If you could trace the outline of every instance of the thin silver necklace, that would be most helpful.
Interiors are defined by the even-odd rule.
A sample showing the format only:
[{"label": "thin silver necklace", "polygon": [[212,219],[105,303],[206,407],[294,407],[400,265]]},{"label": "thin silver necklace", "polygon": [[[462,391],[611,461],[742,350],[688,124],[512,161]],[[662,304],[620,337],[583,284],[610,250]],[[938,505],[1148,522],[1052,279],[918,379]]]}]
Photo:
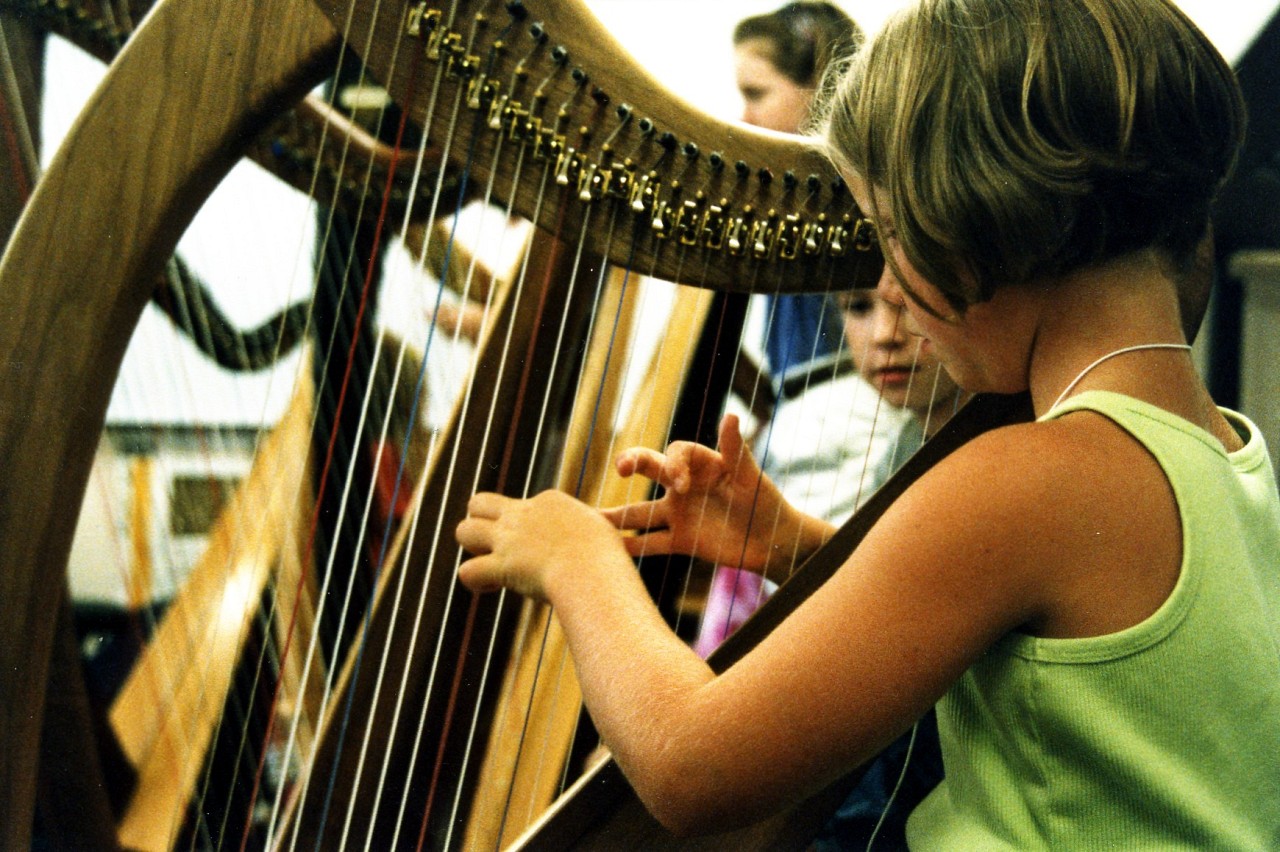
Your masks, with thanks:
[{"label": "thin silver necklace", "polygon": [[1107,360],[1119,355],[1135,351],[1157,349],[1190,350],[1191,346],[1187,344],[1163,343],[1148,343],[1124,347],[1103,355],[1087,366],[1070,382],[1050,408],[1050,410],[1058,406],[1089,372]]}]

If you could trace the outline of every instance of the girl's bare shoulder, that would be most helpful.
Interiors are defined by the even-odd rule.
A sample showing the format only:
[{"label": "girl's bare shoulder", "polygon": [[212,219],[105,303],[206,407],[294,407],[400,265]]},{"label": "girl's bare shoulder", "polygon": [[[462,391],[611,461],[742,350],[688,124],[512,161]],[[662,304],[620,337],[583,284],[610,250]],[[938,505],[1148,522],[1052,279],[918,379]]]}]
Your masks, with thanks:
[{"label": "girl's bare shoulder", "polygon": [[[1181,536],[1176,502],[1164,473],[1149,452],[1122,428],[1102,415],[1083,410],[1052,421],[1021,424],[993,430],[961,447],[922,478],[897,506],[916,526],[931,529],[935,559],[951,551],[956,571],[979,572],[1008,589],[1028,629],[1047,635],[1090,635],[1130,626],[1156,609],[1176,581],[1181,555]],[[1116,602],[1110,611],[1078,605],[1096,594]]]}]

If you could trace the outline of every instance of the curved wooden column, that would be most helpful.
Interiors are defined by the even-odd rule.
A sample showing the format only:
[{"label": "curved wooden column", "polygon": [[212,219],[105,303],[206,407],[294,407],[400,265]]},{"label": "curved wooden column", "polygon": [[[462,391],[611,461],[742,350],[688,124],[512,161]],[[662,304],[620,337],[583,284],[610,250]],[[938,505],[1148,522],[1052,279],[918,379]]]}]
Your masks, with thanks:
[{"label": "curved wooden column", "polygon": [[[29,846],[37,746],[56,611],[63,593],[63,574],[78,507],[123,350],[156,276],[199,204],[235,160],[238,141],[255,132],[283,106],[300,99],[332,61],[337,44],[332,29],[308,4],[275,0],[243,4],[180,0],[158,7],[110,73],[37,188],[0,266],[0,290],[5,306],[0,331],[0,449],[8,467],[0,486],[0,596],[8,612],[0,627],[0,779],[0,841],[7,849]],[[191,21],[200,21],[200,39],[190,37]]]}]

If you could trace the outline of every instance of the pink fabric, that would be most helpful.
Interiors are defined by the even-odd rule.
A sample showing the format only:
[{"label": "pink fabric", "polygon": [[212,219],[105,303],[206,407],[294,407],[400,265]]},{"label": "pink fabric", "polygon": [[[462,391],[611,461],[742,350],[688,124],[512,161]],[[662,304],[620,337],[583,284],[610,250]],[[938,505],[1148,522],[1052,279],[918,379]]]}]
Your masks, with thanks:
[{"label": "pink fabric", "polygon": [[764,590],[764,580],[759,574],[720,565],[714,572],[698,634],[692,646],[695,651],[704,659],[746,620],[754,612],[767,596]]}]

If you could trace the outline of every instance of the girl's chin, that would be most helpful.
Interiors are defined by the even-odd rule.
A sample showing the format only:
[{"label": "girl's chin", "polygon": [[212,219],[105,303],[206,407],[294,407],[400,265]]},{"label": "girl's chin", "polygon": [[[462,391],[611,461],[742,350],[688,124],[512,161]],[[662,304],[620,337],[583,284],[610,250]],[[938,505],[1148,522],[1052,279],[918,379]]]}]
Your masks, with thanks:
[{"label": "girl's chin", "polygon": [[881,395],[884,402],[897,408],[901,408],[905,407],[908,400],[905,390],[901,389],[890,389],[881,389]]}]

